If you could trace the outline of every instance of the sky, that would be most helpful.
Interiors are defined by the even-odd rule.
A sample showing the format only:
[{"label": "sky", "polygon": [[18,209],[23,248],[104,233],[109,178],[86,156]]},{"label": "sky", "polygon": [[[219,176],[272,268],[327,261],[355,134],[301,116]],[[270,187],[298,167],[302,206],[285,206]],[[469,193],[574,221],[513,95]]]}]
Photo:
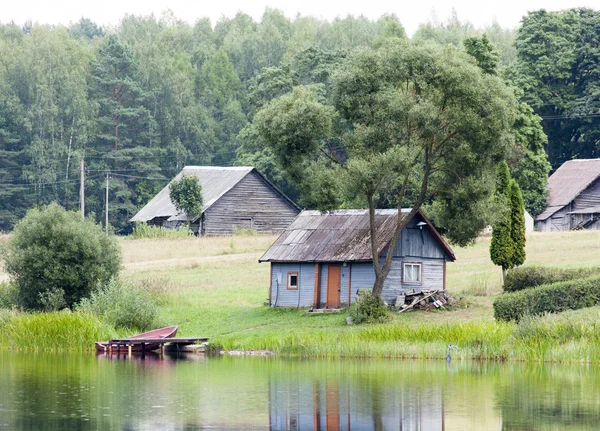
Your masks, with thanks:
[{"label": "sky", "polygon": [[600,0],[392,0],[336,0],[302,0],[298,1],[272,0],[267,1],[259,0],[99,0],[0,0],[0,22],[5,23],[12,21],[19,25],[29,20],[43,24],[67,24],[78,21],[83,15],[102,25],[116,25],[125,14],[146,15],[153,14],[158,17],[167,9],[172,10],[177,17],[191,23],[202,17],[209,17],[213,25],[221,16],[232,17],[240,10],[259,20],[266,7],[281,9],[290,18],[298,14],[315,16],[330,20],[348,15],[364,15],[373,20],[386,13],[396,14],[405,28],[408,34],[412,35],[420,23],[428,22],[434,10],[439,21],[445,21],[454,7],[461,20],[468,20],[477,27],[482,27],[496,20],[502,27],[513,28],[518,26],[522,16],[529,11],[544,8],[548,10],[557,10],[575,7],[587,7],[600,10]]}]

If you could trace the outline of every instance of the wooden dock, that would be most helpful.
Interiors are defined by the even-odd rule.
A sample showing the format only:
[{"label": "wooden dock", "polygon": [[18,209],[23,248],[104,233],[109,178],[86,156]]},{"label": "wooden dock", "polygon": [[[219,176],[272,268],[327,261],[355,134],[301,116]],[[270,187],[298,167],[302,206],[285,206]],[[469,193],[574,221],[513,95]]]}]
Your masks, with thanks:
[{"label": "wooden dock", "polygon": [[[159,347],[162,355],[165,350],[165,345],[174,346],[174,347],[191,345],[197,342],[205,342],[209,339],[205,337],[185,337],[183,338],[135,338],[113,339],[108,342],[105,350],[110,356],[116,351],[119,355],[121,352],[121,348],[125,348],[127,353],[130,357],[135,346],[137,352],[144,354],[148,351],[155,350],[155,345]],[[151,345],[153,348],[149,348]]]}]

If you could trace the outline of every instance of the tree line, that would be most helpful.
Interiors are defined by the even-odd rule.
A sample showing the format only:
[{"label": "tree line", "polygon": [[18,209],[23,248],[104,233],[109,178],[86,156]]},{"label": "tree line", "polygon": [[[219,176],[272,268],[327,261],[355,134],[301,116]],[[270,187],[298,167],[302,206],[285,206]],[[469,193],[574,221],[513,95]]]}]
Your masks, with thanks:
[{"label": "tree line", "polygon": [[[204,18],[191,25],[168,13],[158,17],[125,16],[116,28],[103,28],[86,18],[68,26],[0,24],[0,230],[11,229],[30,207],[56,201],[70,210],[79,207],[79,160],[85,159],[86,210],[102,220],[106,175],[110,176],[110,223],[120,233],[129,230],[127,220],[185,165],[254,165],[293,198],[308,206],[316,199],[301,163],[290,169],[256,127],[254,116],[272,101],[302,85],[318,98],[332,98],[331,74],[355,49],[378,50],[393,41],[408,40],[398,18],[389,14],[374,20],[354,16],[327,21],[312,17],[287,18],[279,10],[267,9],[258,23],[244,13],[212,23]],[[599,14],[586,8],[552,13],[541,11],[529,13],[517,31],[504,30],[496,24],[480,30],[454,16],[444,23],[432,21],[421,26],[412,39],[454,45],[470,54],[482,70],[513,84],[517,99],[513,142],[507,155],[512,176],[521,186],[526,207],[535,215],[543,209],[545,197],[544,183],[550,167],[545,150],[552,165],[573,157],[595,157],[595,81],[598,59],[594,49]],[[394,206],[393,197],[378,194],[379,206]],[[329,141],[331,149],[343,147],[340,136]],[[542,122],[537,113],[550,119]]]}]

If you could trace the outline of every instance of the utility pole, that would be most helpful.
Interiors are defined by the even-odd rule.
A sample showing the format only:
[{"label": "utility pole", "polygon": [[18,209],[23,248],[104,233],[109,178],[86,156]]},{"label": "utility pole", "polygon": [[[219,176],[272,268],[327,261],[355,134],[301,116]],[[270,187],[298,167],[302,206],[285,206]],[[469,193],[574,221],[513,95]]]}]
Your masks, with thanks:
[{"label": "utility pole", "polygon": [[105,230],[107,234],[109,231],[109,227],[108,229],[109,223],[108,219],[109,213],[109,174],[107,171],[106,176],[106,192],[105,197],[106,201],[105,214]]},{"label": "utility pole", "polygon": [[84,159],[82,155],[80,163],[80,200],[81,212],[82,218],[85,218],[85,203],[84,182],[85,181],[84,174]]}]

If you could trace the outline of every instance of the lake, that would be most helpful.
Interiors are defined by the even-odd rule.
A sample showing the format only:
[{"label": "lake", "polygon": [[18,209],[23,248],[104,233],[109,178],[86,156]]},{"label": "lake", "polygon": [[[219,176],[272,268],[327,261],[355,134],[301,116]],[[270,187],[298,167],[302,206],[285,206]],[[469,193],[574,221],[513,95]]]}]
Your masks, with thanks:
[{"label": "lake", "polygon": [[600,427],[600,368],[580,365],[575,366],[502,364],[454,360],[448,364],[443,361],[356,360],[308,360],[238,357],[191,357],[180,359],[156,357],[112,360],[92,354],[27,354],[0,352],[0,429],[21,430],[76,430],[99,429],[133,430],[256,429],[293,430],[590,430]]}]

